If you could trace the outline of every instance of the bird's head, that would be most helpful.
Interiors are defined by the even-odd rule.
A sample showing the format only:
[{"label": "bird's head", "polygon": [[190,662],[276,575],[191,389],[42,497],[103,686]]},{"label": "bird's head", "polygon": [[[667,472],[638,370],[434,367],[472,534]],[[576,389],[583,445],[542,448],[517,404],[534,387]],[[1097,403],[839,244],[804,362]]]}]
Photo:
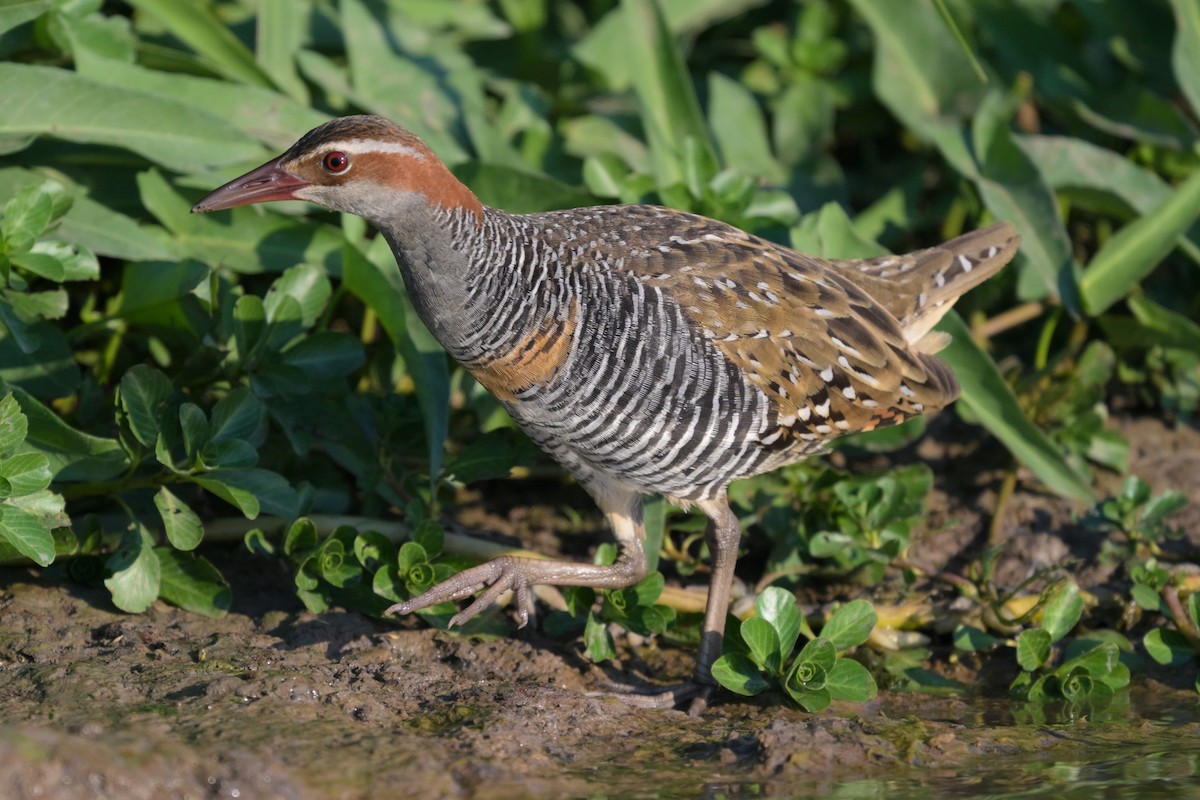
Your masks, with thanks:
[{"label": "bird's head", "polygon": [[192,212],[204,212],[278,200],[308,200],[331,209],[361,216],[379,225],[399,218],[413,205],[435,206],[447,210],[461,209],[481,217],[482,205],[416,135],[382,117],[361,115],[334,119],[308,132],[280,156],[214,190],[194,206]]}]

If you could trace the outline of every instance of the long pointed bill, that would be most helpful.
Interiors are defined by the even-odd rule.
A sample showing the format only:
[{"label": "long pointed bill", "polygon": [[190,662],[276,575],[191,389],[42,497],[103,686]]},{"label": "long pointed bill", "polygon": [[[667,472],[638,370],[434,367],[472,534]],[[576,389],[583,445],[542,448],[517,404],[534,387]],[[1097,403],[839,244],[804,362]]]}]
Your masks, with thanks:
[{"label": "long pointed bill", "polygon": [[214,190],[197,203],[192,209],[193,213],[212,211],[263,202],[296,199],[294,192],[310,184],[286,171],[280,166],[281,156]]}]

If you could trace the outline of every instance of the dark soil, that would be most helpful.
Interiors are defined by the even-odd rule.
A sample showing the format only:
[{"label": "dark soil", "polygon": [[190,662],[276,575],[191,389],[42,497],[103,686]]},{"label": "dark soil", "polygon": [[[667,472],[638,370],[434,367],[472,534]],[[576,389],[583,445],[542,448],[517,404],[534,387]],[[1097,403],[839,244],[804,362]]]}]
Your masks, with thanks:
[{"label": "dark soil", "polygon": [[[114,611],[104,591],[47,581],[31,569],[0,570],[0,796],[16,798],[355,798],[367,796],[505,798],[520,796],[788,796],[820,791],[842,780],[918,774],[939,780],[962,773],[1004,769],[1033,754],[1071,753],[1083,746],[1078,719],[1066,727],[1031,724],[1026,712],[1001,698],[938,697],[885,691],[873,702],[807,715],[768,695],[748,702],[723,692],[703,717],[631,707],[598,692],[604,676],[581,658],[576,649],[528,630],[505,636],[469,639],[421,627],[419,622],[382,623],[354,613],[310,614],[297,602],[284,566],[216,547],[208,552],[236,588],[233,612],[217,622],[158,603],[139,617]],[[983,442],[952,452],[936,444],[936,434],[901,457],[928,459],[938,475],[927,531],[911,549],[909,560],[929,573],[960,572],[984,545],[1004,458]],[[1042,566],[1078,562],[1071,572],[1087,590],[1116,589],[1125,578],[1097,561],[1098,538],[1077,523],[1072,505],[1021,487],[1003,512],[1002,535],[1009,545],[996,577],[1011,585]],[[1174,521],[1190,532],[1180,548],[1200,549],[1200,432],[1168,429],[1151,419],[1121,425],[1134,446],[1132,471],[1150,481],[1157,492],[1173,488],[1188,492],[1194,504]],[[580,520],[568,519],[561,505],[528,505],[497,511],[480,502],[459,521],[518,539],[527,547],[576,554],[595,537],[558,537],[565,530],[595,527],[590,509]],[[1164,683],[1137,675],[1132,698],[1143,717],[1196,705],[1190,675]],[[666,682],[687,676],[689,650],[626,645],[627,660]],[[1145,737],[1123,705],[1120,734],[1094,723],[1087,741]],[[961,679],[974,680],[972,664],[930,664]],[[1194,718],[1171,733],[1193,743],[1200,730]],[[1106,477],[1103,490],[1114,491],[1120,480]]]}]

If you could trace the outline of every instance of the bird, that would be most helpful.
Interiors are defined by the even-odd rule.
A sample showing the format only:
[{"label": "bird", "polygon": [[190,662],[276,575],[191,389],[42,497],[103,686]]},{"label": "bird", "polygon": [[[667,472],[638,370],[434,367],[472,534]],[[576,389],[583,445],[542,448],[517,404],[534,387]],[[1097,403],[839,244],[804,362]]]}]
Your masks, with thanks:
[{"label": "bird", "polygon": [[706,539],[712,563],[703,627],[692,678],[658,695],[664,705],[689,705],[692,713],[703,711],[715,686],[711,668],[720,653],[742,528],[726,497],[731,481],[772,470],[820,452],[841,435],[883,428],[947,406],[960,391],[951,369],[934,355],[950,338],[933,327],[962,294],[1000,270],[1016,253],[1020,240],[1013,225],[1002,222],[909,254],[848,261],[813,257],[698,214],[647,204],[615,204],[518,215],[484,205],[414,133],[379,115],[335,117],[303,135],[280,156],[212,191],[191,209],[198,213],[278,200],[304,200],[366,219],[389,243],[416,313],[446,351],[495,396],[529,438],[568,470],[603,511],[620,552],[611,566],[503,556],[463,571],[419,595],[390,607],[387,614],[407,614],[448,600],[475,599],[451,620],[451,626],[466,622],[511,590],[521,627],[534,611],[531,587],[538,584],[616,589],[636,584],[649,573],[644,546],[643,501],[654,494],[708,516]]}]

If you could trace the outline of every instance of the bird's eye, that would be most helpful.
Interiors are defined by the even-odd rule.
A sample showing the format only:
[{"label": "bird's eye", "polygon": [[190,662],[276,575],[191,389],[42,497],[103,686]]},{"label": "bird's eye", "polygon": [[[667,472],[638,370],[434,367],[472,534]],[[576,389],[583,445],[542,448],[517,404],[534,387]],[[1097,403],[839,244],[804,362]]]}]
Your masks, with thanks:
[{"label": "bird's eye", "polygon": [[322,162],[324,168],[331,173],[340,173],[345,171],[349,166],[349,158],[345,153],[338,151],[332,151],[324,155]]}]

